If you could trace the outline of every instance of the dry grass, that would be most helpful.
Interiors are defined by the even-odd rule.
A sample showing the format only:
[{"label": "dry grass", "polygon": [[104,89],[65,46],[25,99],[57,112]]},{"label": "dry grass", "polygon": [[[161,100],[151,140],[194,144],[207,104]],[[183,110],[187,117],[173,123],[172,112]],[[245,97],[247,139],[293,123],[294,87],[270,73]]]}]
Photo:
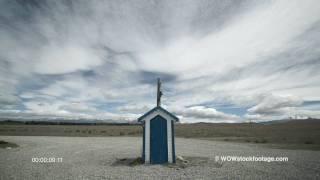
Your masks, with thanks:
[{"label": "dry grass", "polygon": [[205,124],[205,123],[185,125],[181,125],[176,128],[176,134],[179,136],[193,138],[195,137],[200,138],[212,138],[216,140],[231,141],[235,141],[255,143],[285,143],[312,144],[320,144],[320,122],[314,121],[315,122],[307,121],[299,121],[297,122],[293,122],[277,124],[266,125],[260,124]]},{"label": "dry grass", "polygon": [[94,136],[139,136],[142,132],[142,127],[137,125],[123,125],[119,126],[115,125],[0,125],[0,135],[15,135],[20,136],[18,135],[37,136]]},{"label": "dry grass", "polygon": [[[305,120],[303,121],[295,121],[286,123],[272,124],[267,125],[261,124],[247,124],[249,123],[233,124],[222,123],[216,124],[201,123],[195,124],[177,124],[175,127],[175,134],[179,137],[226,141],[235,142],[267,144],[291,144],[291,146],[297,144],[304,149],[320,149],[320,121],[316,120],[312,121]],[[0,127],[0,135],[47,136],[142,136],[142,127],[139,125],[6,125],[2,124]]]}]

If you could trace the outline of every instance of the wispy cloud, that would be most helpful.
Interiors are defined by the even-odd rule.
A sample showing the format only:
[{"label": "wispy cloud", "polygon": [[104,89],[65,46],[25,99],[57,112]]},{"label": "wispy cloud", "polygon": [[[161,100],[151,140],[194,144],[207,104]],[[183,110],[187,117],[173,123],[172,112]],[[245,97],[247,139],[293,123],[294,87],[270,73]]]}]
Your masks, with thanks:
[{"label": "wispy cloud", "polygon": [[[139,1],[0,1],[0,110],[1,117],[44,118],[57,117],[99,119],[134,119],[153,105],[155,100],[155,78],[162,77],[164,90],[163,105],[170,110],[175,111],[185,121],[238,122],[248,119],[261,120],[284,118],[297,114],[304,116],[320,117],[320,103],[315,103],[310,110],[306,102],[320,102],[320,74],[318,70],[320,66],[320,19],[319,2],[314,0],[302,1],[211,1],[207,0],[193,1]],[[232,105],[237,108],[225,108]]]}]

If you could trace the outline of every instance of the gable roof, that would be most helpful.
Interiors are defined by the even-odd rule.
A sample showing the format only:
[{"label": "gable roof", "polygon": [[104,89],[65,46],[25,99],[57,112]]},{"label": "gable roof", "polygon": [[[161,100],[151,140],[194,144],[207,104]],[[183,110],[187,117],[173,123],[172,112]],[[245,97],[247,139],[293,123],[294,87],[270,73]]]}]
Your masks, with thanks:
[{"label": "gable roof", "polygon": [[139,122],[143,121],[145,117],[146,117],[157,110],[163,111],[165,113],[171,117],[176,121],[179,121],[179,118],[174,115],[166,110],[160,106],[158,106],[154,108],[149,111],[140,117],[138,118],[138,122]]}]

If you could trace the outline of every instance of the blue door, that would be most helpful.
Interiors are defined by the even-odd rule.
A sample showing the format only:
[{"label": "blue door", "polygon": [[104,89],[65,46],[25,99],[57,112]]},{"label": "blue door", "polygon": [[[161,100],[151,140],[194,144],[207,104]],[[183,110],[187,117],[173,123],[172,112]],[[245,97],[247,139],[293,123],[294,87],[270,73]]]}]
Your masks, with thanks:
[{"label": "blue door", "polygon": [[151,139],[150,146],[150,158],[151,164],[158,164],[167,163],[168,161],[168,154],[167,135],[167,120],[162,117],[158,115],[151,120],[150,125],[150,136],[151,134],[150,141]]}]

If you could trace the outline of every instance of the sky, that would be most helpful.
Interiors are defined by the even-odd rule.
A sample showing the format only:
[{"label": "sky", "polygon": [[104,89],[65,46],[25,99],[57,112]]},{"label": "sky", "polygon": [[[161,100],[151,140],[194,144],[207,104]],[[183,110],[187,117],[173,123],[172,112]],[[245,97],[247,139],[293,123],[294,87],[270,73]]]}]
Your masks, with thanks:
[{"label": "sky", "polygon": [[73,119],[133,121],[156,105],[156,78],[162,78],[162,106],[179,117],[182,122],[238,122],[278,120],[293,117],[302,119],[307,117],[320,118],[320,0],[278,0],[274,1],[220,0],[88,0],[18,0],[0,0],[0,118],[32,120],[39,119]]}]

